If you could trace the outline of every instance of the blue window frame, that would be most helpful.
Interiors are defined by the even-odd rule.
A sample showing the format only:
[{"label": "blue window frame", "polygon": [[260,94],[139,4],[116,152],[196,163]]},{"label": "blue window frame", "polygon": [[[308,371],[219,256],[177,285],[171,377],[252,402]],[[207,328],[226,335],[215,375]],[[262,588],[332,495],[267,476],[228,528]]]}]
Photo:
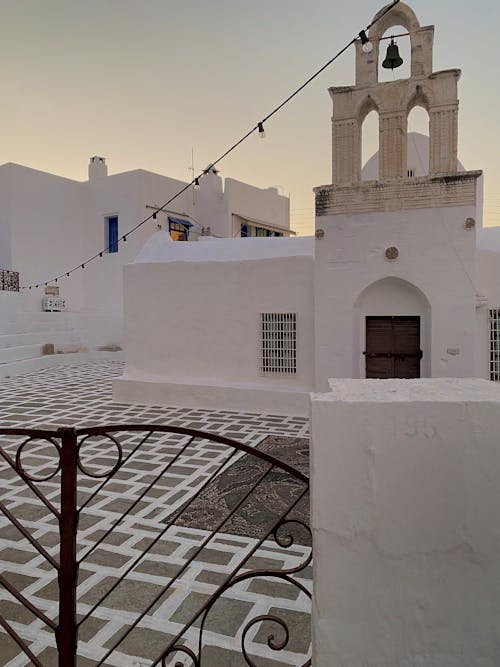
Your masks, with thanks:
[{"label": "blue window frame", "polygon": [[177,218],[168,216],[169,228],[169,232],[172,240],[177,241],[188,241],[190,227],[192,227],[192,223],[184,219]]},{"label": "blue window frame", "polygon": [[118,216],[111,216],[106,218],[106,236],[107,248],[109,253],[118,253]]}]

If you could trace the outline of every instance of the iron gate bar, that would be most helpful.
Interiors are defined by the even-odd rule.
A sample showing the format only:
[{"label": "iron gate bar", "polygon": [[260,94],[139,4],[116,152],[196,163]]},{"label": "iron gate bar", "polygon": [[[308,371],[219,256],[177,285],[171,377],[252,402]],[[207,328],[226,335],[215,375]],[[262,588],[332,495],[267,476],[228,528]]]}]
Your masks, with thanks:
[{"label": "iron gate bar", "polygon": [[[271,465],[264,473],[253,487],[230,513],[202,542],[182,568],[175,574],[163,589],[133,623],[128,627],[126,632],[120,637],[119,641],[115,644],[98,664],[98,667],[109,656],[140,622],[168,590],[172,583],[176,581],[179,577],[211,540],[212,538],[226,522],[228,518],[232,515],[251,494],[273,467]],[[189,627],[198,616],[196,616],[189,621],[185,626],[181,635],[184,634],[186,627]],[[182,513],[186,506],[180,508],[179,514],[176,516],[176,520]],[[159,657],[153,665],[158,663]],[[172,641],[177,641],[177,637]],[[172,521],[168,527],[171,527]]]},{"label": "iron gate bar", "polygon": [[14,596],[18,601],[53,630],[55,631],[57,626],[54,622],[50,619],[42,612],[33,605],[28,599],[15,589],[5,578],[1,573],[0,576],[0,584]]},{"label": "iron gate bar", "polygon": [[[132,450],[125,458],[122,462],[122,466],[126,464],[128,461],[139,448],[143,446],[150,436],[152,435],[153,431],[149,431],[146,435]],[[100,485],[80,507],[78,511],[81,512],[92,500],[104,487],[106,485],[110,478],[108,478],[103,480],[103,481]]]},{"label": "iron gate bar", "polygon": [[[165,473],[178,459],[185,451],[193,441],[195,437],[191,437],[187,442],[171,461],[169,461],[159,474],[154,479],[127,509],[120,517],[90,549],[86,554],[77,561],[79,566],[102,542],[118,525],[137,505],[152,488],[156,483]],[[97,606],[102,602],[103,598],[98,604]],[[108,592],[105,597],[110,594]],[[78,510],[79,513],[82,510]]]},{"label": "iron gate bar", "polygon": [[[304,561],[294,568],[290,568],[286,570],[253,570],[240,575],[236,574],[268,537],[272,534],[278,544],[285,547],[293,546],[293,538],[290,534],[284,544],[279,541],[278,534],[280,527],[290,523],[297,523],[303,526],[312,537],[310,528],[300,521],[292,519],[286,520],[286,516],[300,501],[309,490],[308,487],[281,518],[256,546],[255,548],[233,572],[205,604],[203,609],[184,628],[182,634],[186,632],[186,627],[190,626],[203,614],[199,635],[198,649],[199,653],[199,664],[201,664],[202,644],[202,636],[206,619],[212,607],[228,589],[241,582],[251,578],[268,577],[283,579],[300,589],[305,595],[311,599],[311,594],[306,587],[298,581],[290,577],[291,574],[297,574],[310,564],[312,560],[312,550]],[[279,648],[273,648],[269,638],[268,645],[274,650],[281,650],[288,642],[289,631],[286,623],[277,617],[269,614],[258,618],[275,622],[285,628],[287,638],[283,645],[279,644]],[[244,628],[242,638],[242,650],[249,665],[254,665],[250,661],[244,647],[244,641],[250,627],[256,623],[256,619],[251,619]],[[300,667],[308,667],[312,664],[310,659]],[[182,635],[178,635],[173,641],[177,641]],[[164,653],[162,662],[168,653]]]},{"label": "iron gate bar", "polygon": [[57,570],[59,569],[59,565],[52,557],[31,535],[5,506],[3,502],[0,502],[0,510],[9,520],[22,534],[43,557]]},{"label": "iron gate bar", "polygon": [[30,659],[36,667],[45,667],[32,652],[29,648],[15,631],[5,619],[0,615],[0,624],[6,631],[9,635],[18,645],[22,650]]},{"label": "iron gate bar", "polygon": [[[123,640],[138,624],[218,532],[248,499],[270,472],[278,468],[306,486],[292,504],[282,511],[273,526],[261,537],[255,540],[255,544],[228,576],[225,582],[209,599],[155,661],[154,666],[160,661],[165,666],[167,657],[179,651],[190,657],[196,667],[202,664],[202,636],[206,618],[216,601],[232,586],[252,577],[270,577],[282,579],[297,587],[311,599],[311,594],[304,585],[292,577],[312,561],[312,552],[296,567],[285,570],[256,570],[237,574],[271,534],[279,546],[286,548],[295,543],[290,533],[284,538],[280,536],[280,530],[289,523],[301,524],[310,534],[310,528],[301,521],[287,517],[309,491],[309,479],[302,472],[264,452],[226,437],[184,427],[146,424],[120,424],[82,429],[67,427],[54,431],[50,430],[10,428],[0,429],[0,436],[23,436],[27,439],[18,446],[15,462],[1,446],[0,455],[47,508],[58,519],[60,536],[60,564],[51,556],[2,503],[0,509],[35,549],[45,557],[57,571],[59,594],[59,625],[49,619],[2,576],[0,582],[20,603],[55,631],[59,667],[75,667],[77,648],[77,629],[161,538],[206,487],[222,472],[237,453],[244,453],[267,464],[266,468],[238,502],[200,544],[190,558],[127,630],[117,643],[108,651],[98,664],[102,664]],[[231,452],[186,502],[168,518],[168,524],[164,529],[129,567],[111,590],[77,624],[76,615],[76,595],[79,563],[91,553],[116,527],[178,459],[182,456],[197,438],[229,447]],[[185,436],[190,438],[121,517],[78,562],[76,555],[76,542],[79,514],[107,483],[155,432]],[[92,474],[80,460],[80,449],[86,439],[94,436],[104,436],[113,441],[118,451],[118,460],[108,473]],[[39,479],[29,475],[22,466],[22,453],[27,443],[38,438],[55,446],[58,457],[56,471],[45,477]],[[267,643],[272,650],[281,650],[286,646],[289,636],[288,627],[282,619],[269,614],[259,616],[247,623],[242,635],[242,653],[248,664],[253,665],[245,647],[245,639],[252,626],[265,620],[279,624],[285,632],[285,640],[275,641],[271,635]],[[79,509],[77,505],[77,472],[91,477],[106,478]],[[60,513],[45,497],[35,484],[52,479],[61,470],[60,491]],[[198,642],[199,656],[187,647],[175,644],[201,615],[203,615]],[[124,458],[122,445],[112,434],[146,431],[146,435]],[[37,667],[44,667],[9,623],[0,614],[0,624]],[[312,663],[309,659],[303,667]]]},{"label": "iron gate bar", "polygon": [[[211,608],[220,598],[224,592],[241,581],[249,578],[275,575],[296,573],[302,570],[311,562],[312,554],[307,557],[305,562],[296,567],[289,570],[261,570],[251,571],[238,576],[235,576],[250,559],[270,535],[274,535],[276,542],[280,544],[277,535],[279,528],[290,521],[283,521],[289,513],[309,491],[308,486],[291,507],[287,509],[277,522],[250,551],[213,595],[208,599],[199,611],[195,613],[160,656],[153,662],[151,667],[155,667],[161,660],[162,666],[166,665],[165,660],[168,656],[180,650],[182,645],[175,644],[202,614],[206,617]],[[194,667],[201,667],[201,649],[194,663]],[[202,644],[203,621],[199,636],[199,648]],[[310,659],[300,667],[308,667],[312,664]],[[293,579],[289,582],[299,587],[304,588]],[[267,620],[274,621],[277,617],[269,616]],[[305,589],[306,595],[311,599],[311,594]],[[293,543],[293,538],[286,546],[290,547]],[[252,663],[246,658],[248,664],[252,667]],[[190,658],[196,655],[191,651]],[[284,623],[282,619],[278,619],[280,624]],[[249,624],[254,624],[252,619]],[[268,646],[272,647],[268,640]],[[244,636],[246,636],[244,628]]]},{"label": "iron gate bar", "polygon": [[[84,429],[75,429],[77,436],[86,435],[101,435],[119,431],[125,432],[150,431],[155,432],[174,433],[191,436],[220,443],[239,450],[270,463],[275,466],[282,469],[307,484],[309,484],[309,478],[300,471],[296,469],[284,462],[271,456],[264,451],[258,450],[253,447],[229,438],[199,430],[182,427],[156,424],[132,425],[121,424],[101,427],[92,427]],[[0,435],[4,432],[0,429]]]},{"label": "iron gate bar", "polygon": [[76,560],[76,544],[78,520],[77,503],[77,440],[76,431],[72,428],[61,429],[62,442],[61,451],[61,506],[60,529],[60,567],[58,575],[59,587],[59,625],[56,631],[56,640],[59,653],[59,663],[61,667],[76,667],[77,642],[76,609],[76,590],[78,582],[78,564]]},{"label": "iron gate bar", "polygon": [[[117,587],[121,582],[136,566],[139,562],[154,546],[174,524],[184,511],[199,494],[219,473],[227,464],[238,450],[234,449],[230,456],[223,463],[216,472],[211,475],[193,497],[186,503],[181,506],[174,517],[143,552],[138,556],[117,581],[98,602],[94,604],[90,611],[77,623],[79,627]],[[191,562],[190,560],[169,582],[160,593],[150,604],[141,616],[136,620],[127,633],[122,636],[116,645],[112,649],[111,653],[134,628],[165,593],[169,587],[185,569]],[[207,545],[211,538],[211,535],[195,554],[195,556]],[[193,438],[189,441],[192,442]]]},{"label": "iron gate bar", "polygon": [[0,454],[4,459],[12,468],[16,472],[21,475],[24,481],[31,490],[45,505],[56,517],[59,521],[60,514],[54,506],[47,499],[39,490],[32,481],[21,472],[17,469],[15,461],[0,447]]}]

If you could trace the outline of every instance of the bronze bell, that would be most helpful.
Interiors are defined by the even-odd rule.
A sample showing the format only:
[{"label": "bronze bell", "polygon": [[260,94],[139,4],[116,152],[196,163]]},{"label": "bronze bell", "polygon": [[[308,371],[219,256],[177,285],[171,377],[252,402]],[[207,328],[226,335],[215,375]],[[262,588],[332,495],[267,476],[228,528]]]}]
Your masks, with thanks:
[{"label": "bronze bell", "polygon": [[399,67],[403,64],[403,60],[400,56],[397,44],[394,41],[392,38],[388,47],[385,60],[383,61],[382,66],[387,69],[394,69]]}]

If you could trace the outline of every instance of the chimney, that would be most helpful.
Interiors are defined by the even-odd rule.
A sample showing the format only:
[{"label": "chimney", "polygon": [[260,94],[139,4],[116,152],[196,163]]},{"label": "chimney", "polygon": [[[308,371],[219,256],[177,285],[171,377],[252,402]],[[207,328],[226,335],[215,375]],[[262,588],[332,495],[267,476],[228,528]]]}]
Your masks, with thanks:
[{"label": "chimney", "polygon": [[107,176],[107,167],[106,162],[104,157],[96,156],[90,158],[88,170],[89,180],[93,180]]}]

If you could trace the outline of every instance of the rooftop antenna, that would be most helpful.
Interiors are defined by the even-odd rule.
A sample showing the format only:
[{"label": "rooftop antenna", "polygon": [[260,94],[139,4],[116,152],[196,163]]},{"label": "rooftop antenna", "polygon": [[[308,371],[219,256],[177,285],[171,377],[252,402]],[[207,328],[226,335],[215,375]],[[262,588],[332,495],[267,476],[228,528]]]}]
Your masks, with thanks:
[{"label": "rooftop antenna", "polygon": [[[195,174],[194,153],[194,149],[192,146],[191,153],[191,164],[188,168],[188,170],[191,174],[191,181],[195,181]],[[197,204],[196,203],[195,198],[195,189],[193,186],[192,191],[193,201],[193,205]]]}]

